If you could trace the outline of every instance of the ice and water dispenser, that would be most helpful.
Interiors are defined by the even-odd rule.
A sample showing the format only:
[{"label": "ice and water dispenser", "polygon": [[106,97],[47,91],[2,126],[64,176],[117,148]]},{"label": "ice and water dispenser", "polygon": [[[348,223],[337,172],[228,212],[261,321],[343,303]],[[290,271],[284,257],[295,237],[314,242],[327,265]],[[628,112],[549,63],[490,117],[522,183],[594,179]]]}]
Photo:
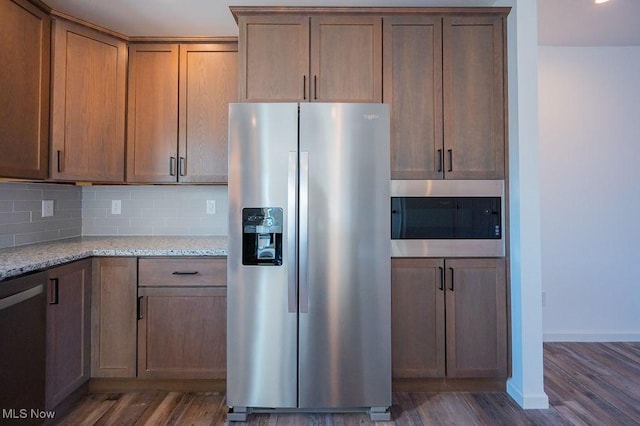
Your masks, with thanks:
[{"label": "ice and water dispenser", "polygon": [[243,208],[242,213],[243,239],[243,265],[265,265],[277,266],[282,265],[282,253],[283,209],[274,207],[261,207],[259,208]]}]

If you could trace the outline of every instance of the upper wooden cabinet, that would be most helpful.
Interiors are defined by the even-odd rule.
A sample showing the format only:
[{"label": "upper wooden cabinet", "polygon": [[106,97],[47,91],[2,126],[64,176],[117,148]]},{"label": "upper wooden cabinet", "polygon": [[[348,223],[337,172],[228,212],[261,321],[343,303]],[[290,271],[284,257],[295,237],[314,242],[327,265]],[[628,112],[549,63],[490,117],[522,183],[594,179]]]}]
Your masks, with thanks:
[{"label": "upper wooden cabinet", "polygon": [[504,91],[504,19],[507,11],[500,9],[483,13],[462,13],[438,16],[428,15],[407,16],[403,15],[384,17],[384,36],[383,49],[384,101],[391,104],[392,179],[501,179],[505,177],[505,140],[506,124],[505,115],[506,101]]},{"label": "upper wooden cabinet", "polygon": [[237,75],[236,61],[237,43],[214,43],[210,44],[133,44],[129,46],[129,78],[127,144],[127,182],[157,183],[194,182],[227,183],[227,135],[228,103],[236,101]]},{"label": "upper wooden cabinet", "polygon": [[144,45],[129,45],[128,125],[127,130],[127,182],[177,182],[178,100],[179,45],[167,45],[143,44]]},{"label": "upper wooden cabinet", "polygon": [[53,45],[52,122],[50,174],[52,179],[67,180],[85,180],[101,182],[124,182],[125,146],[125,102],[127,55],[126,45],[123,41],[88,28],[62,20],[55,20],[53,24]]},{"label": "upper wooden cabinet", "polygon": [[277,101],[287,102],[308,101],[337,102],[380,102],[382,98],[381,35],[381,17],[372,15],[342,14],[243,14],[243,8],[231,8],[238,18],[239,30],[239,97],[244,102]]},{"label": "upper wooden cabinet", "polygon": [[391,179],[437,179],[442,178],[443,123],[442,94],[442,16],[416,16],[392,16],[384,18],[383,62],[384,70],[384,102],[389,103],[391,107]]},{"label": "upper wooden cabinet", "polygon": [[45,179],[48,173],[49,101],[50,57],[50,19],[46,13],[25,0],[5,0],[0,2],[0,150],[0,177],[8,177],[34,179]]},{"label": "upper wooden cabinet", "polygon": [[307,15],[259,16],[239,16],[239,54],[238,58],[239,76],[239,93],[240,101],[247,102],[272,101],[292,102],[307,99],[309,75],[309,19]]},{"label": "upper wooden cabinet", "polygon": [[445,177],[455,179],[481,179],[504,178],[505,172],[505,118],[506,100],[504,94],[504,55],[504,16],[446,16],[443,21],[443,68]]}]

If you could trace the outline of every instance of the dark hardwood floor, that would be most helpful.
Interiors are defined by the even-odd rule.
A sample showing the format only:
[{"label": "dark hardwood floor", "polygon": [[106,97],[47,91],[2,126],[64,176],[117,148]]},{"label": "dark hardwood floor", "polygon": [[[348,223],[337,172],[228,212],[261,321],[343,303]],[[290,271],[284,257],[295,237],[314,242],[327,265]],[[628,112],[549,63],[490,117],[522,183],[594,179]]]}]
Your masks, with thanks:
[{"label": "dark hardwood floor", "polygon": [[[544,365],[545,389],[550,401],[549,410],[523,410],[504,393],[411,393],[397,392],[393,393],[392,422],[379,424],[406,425],[630,425],[640,425],[640,343],[544,343]],[[153,393],[92,394],[84,397],[57,425],[219,425],[225,422],[226,408],[224,395],[216,393],[153,392]],[[256,414],[249,417],[251,425],[362,425],[371,423],[366,414]]]}]

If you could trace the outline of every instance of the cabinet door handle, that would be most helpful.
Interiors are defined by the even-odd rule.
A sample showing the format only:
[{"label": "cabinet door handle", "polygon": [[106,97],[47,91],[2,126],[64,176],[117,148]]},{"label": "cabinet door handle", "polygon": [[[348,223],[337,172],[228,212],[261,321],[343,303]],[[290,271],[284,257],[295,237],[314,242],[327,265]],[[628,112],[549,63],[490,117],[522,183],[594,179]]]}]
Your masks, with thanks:
[{"label": "cabinet door handle", "polygon": [[314,100],[317,100],[317,77],[318,76],[314,75]]},{"label": "cabinet door handle", "polygon": [[444,269],[443,267],[439,267],[440,275],[440,281],[439,290],[443,291],[444,289],[444,279],[445,281],[444,273]]},{"label": "cabinet door handle", "polygon": [[175,271],[171,274],[174,275],[196,275],[200,272],[196,271]]},{"label": "cabinet door handle", "polygon": [[176,174],[176,158],[173,156],[171,156],[170,159],[169,170],[170,168],[169,173],[171,176],[175,176]]},{"label": "cabinet door handle", "polygon": [[437,151],[438,159],[438,167],[437,171],[440,172],[444,171],[443,170],[443,151],[442,149],[438,149]]},{"label": "cabinet door handle", "polygon": [[51,284],[49,298],[49,304],[51,305],[55,305],[59,304],[59,279],[57,278],[54,278],[50,279]]},{"label": "cabinet door handle", "polygon": [[137,319],[140,320],[144,318],[143,313],[142,306],[143,296],[139,296],[137,299]]},{"label": "cabinet door handle", "polygon": [[454,291],[454,268],[450,267],[449,268],[451,275],[450,291]]},{"label": "cabinet door handle", "polygon": [[448,171],[451,172],[453,171],[453,164],[452,153],[452,149],[448,149],[449,165]]},{"label": "cabinet door handle", "polygon": [[180,156],[179,159],[178,169],[179,171],[179,176],[185,176],[186,165],[185,158],[186,157]]},{"label": "cabinet door handle", "polygon": [[61,150],[57,150],[57,172],[62,172],[62,168],[61,155],[62,154]]},{"label": "cabinet door handle", "polygon": [[307,90],[306,85],[307,87],[306,79],[306,75],[303,75],[303,100],[305,100],[307,99],[306,92]]}]

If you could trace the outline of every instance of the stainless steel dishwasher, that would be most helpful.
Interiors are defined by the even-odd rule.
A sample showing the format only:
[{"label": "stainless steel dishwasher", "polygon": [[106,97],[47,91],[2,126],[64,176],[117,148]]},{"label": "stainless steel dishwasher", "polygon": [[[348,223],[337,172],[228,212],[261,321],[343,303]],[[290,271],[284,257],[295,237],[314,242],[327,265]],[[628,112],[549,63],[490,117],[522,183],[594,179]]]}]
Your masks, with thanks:
[{"label": "stainless steel dishwasher", "polygon": [[39,424],[43,421],[32,418],[32,410],[42,410],[45,405],[45,354],[46,332],[46,274],[36,273],[0,283],[0,424],[20,419],[20,424]]}]

